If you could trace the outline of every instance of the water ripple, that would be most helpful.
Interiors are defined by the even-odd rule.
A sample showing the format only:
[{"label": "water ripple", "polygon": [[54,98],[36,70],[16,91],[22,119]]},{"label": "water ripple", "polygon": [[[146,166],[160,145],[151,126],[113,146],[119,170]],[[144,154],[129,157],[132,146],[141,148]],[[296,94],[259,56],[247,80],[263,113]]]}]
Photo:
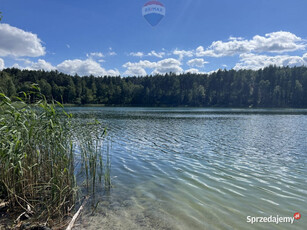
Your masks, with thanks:
[{"label": "water ripple", "polygon": [[[122,217],[115,219],[124,225],[125,221],[136,229],[142,229],[138,224],[144,221],[151,221],[149,226],[159,226],[158,223],[167,223],[168,229],[250,229],[250,225],[246,223],[246,216],[272,215],[291,216],[297,211],[307,213],[306,201],[307,191],[306,167],[307,159],[307,110],[264,110],[225,109],[137,108],[90,108],[90,114],[108,125],[108,137],[112,144],[112,176],[117,176],[111,195],[115,203],[126,202],[130,204],[128,208],[120,207],[121,213],[113,213]],[[88,109],[75,108],[73,112],[78,113],[77,119],[87,119]],[[255,229],[271,229],[272,225],[254,225]],[[307,222],[303,220],[292,227],[299,229]],[[98,219],[92,223],[93,229],[100,226]],[[287,225],[272,226],[281,229],[288,229]]]}]

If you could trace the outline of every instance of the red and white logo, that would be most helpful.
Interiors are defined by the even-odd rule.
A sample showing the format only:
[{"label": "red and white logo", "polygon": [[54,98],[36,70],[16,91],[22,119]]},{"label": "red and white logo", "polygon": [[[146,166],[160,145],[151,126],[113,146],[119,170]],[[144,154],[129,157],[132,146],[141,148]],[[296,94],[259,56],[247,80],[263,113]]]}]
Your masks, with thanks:
[{"label": "red and white logo", "polygon": [[301,218],[301,214],[298,212],[294,214],[294,218],[297,220],[299,220]]}]

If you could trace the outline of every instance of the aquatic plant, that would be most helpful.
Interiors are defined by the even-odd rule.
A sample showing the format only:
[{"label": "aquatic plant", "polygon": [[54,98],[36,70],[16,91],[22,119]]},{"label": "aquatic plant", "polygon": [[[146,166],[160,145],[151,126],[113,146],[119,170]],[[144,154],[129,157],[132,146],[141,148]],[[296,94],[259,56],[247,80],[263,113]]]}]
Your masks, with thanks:
[{"label": "aquatic plant", "polygon": [[[80,173],[84,175],[85,179],[85,185],[87,192],[90,192],[94,197],[96,192],[96,187],[99,181],[100,185],[105,184],[104,189],[109,190],[111,187],[111,180],[110,176],[111,164],[108,144],[107,149],[105,152],[104,146],[104,140],[107,133],[106,128],[102,127],[101,123],[96,120],[93,122],[84,122],[79,120],[78,131],[75,132],[79,135],[77,140],[77,144],[81,151],[81,169]],[[104,156],[106,159],[104,160]]]},{"label": "aquatic plant", "polygon": [[[8,203],[11,211],[18,212],[21,210],[32,216],[33,219],[42,220],[50,225],[54,224],[55,220],[60,221],[71,211],[75,204],[78,190],[75,177],[76,173],[76,164],[75,153],[77,148],[81,148],[82,163],[86,179],[87,187],[92,183],[92,191],[95,195],[95,188],[98,181],[97,177],[101,183],[103,168],[102,145],[106,130],[99,134],[100,126],[98,122],[87,124],[82,124],[82,132],[76,132],[78,126],[72,123],[72,115],[67,113],[61,103],[54,101],[48,103],[45,97],[39,92],[39,88],[33,85],[33,91],[29,93],[23,93],[22,97],[16,97],[17,101],[13,101],[1,92],[0,95],[0,194]],[[110,174],[108,170],[105,177],[109,182]]]},{"label": "aquatic plant", "polygon": [[38,219],[47,217],[49,219],[65,215],[73,204],[75,192],[74,161],[72,141],[69,134],[69,119],[63,119],[63,116],[70,118],[70,115],[63,110],[59,113],[54,103],[48,104],[43,95],[36,96],[37,100],[32,106],[25,103],[25,99],[30,99],[31,95],[24,93],[24,99],[18,98],[18,103],[14,103],[7,97],[1,93],[0,144],[0,181],[4,186],[11,209],[18,207],[28,212],[32,212]]}]

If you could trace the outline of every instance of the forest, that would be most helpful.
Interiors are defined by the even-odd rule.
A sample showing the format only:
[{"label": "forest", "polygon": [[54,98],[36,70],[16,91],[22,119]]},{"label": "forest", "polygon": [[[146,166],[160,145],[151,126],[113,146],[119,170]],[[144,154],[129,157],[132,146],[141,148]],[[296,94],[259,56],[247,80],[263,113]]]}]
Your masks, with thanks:
[{"label": "forest", "polygon": [[14,68],[3,69],[0,73],[0,91],[12,98],[20,95],[20,92],[28,92],[31,88],[31,84],[36,83],[49,101],[53,99],[65,104],[75,104],[79,105],[92,104],[98,104],[108,106],[165,106],[218,107],[276,107],[307,108],[307,67],[282,67],[270,66],[256,71],[252,70],[219,70],[210,74],[198,74],[186,73],[177,75],[173,73],[161,75],[138,77],[118,77],[103,76],[99,77],[89,76],[72,76],[56,71],[47,72],[42,70],[22,70]]}]

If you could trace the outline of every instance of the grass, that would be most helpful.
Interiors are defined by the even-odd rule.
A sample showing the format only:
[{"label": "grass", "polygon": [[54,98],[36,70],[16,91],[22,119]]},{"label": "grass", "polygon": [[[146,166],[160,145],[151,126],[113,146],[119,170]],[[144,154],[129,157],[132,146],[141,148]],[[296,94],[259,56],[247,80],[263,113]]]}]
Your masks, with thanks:
[{"label": "grass", "polygon": [[[104,142],[104,138],[106,135],[106,128],[101,129],[96,127],[101,127],[101,125],[96,119],[94,122],[82,123],[78,125],[79,130],[75,132],[79,134],[78,142],[77,142],[81,151],[81,174],[85,174],[85,179],[87,192],[95,196],[96,187],[97,183],[102,184],[103,180],[108,180],[110,177],[109,173],[107,174],[104,172],[109,172],[110,168],[109,167],[108,160],[105,165],[103,159],[104,151],[103,146]],[[110,186],[105,186],[106,190],[110,188]],[[107,156],[109,156],[109,151],[107,151]]]},{"label": "grass", "polygon": [[[39,93],[39,89],[33,85],[35,93],[23,94],[23,98],[17,98],[17,104],[0,92],[0,198],[9,202],[9,210],[13,212],[26,212],[32,215],[32,219],[36,221],[42,221],[50,227],[62,221],[70,212],[76,203],[79,187],[76,182],[76,176],[77,172],[75,155],[78,148],[81,149],[81,173],[86,174],[86,191],[94,196],[97,184],[104,184],[106,189],[110,189],[111,184],[110,177],[111,166],[109,152],[107,154],[105,165],[103,157],[103,145],[106,129],[101,130],[101,125],[97,121],[90,123],[73,123],[72,115],[65,112],[63,106],[57,102],[48,103],[45,97]],[[25,102],[31,102],[31,106]]]}]

